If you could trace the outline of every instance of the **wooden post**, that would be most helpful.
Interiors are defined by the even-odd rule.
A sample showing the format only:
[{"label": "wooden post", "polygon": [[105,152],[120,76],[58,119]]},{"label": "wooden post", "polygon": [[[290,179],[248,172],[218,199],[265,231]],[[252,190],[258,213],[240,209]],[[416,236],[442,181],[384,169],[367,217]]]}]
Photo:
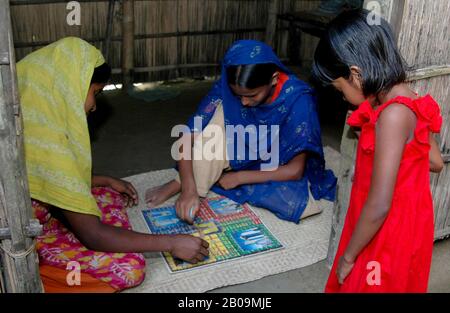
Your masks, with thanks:
[{"label": "wooden post", "polygon": [[[181,75],[180,68],[178,67],[181,63],[181,38],[178,36],[177,35],[176,42],[176,62],[177,68],[175,71],[175,75],[177,79],[181,77]],[[179,23],[180,19],[179,12],[180,3],[179,0],[177,0],[176,3],[176,32],[179,33],[179,29],[180,27]]]},{"label": "wooden post", "polygon": [[112,32],[114,17],[115,0],[109,0],[108,9],[107,21],[107,25],[104,43],[103,50],[103,56],[104,54],[105,61],[109,63],[109,58],[111,42]]},{"label": "wooden post", "polygon": [[301,65],[300,53],[301,45],[302,34],[301,30],[297,27],[294,20],[290,20],[289,22],[288,41],[288,56],[289,60],[292,65]]},{"label": "wooden post", "polygon": [[277,26],[277,19],[279,4],[279,0],[271,0],[269,5],[268,18],[267,26],[266,28],[265,41],[268,45],[274,48],[275,48],[275,42]]},{"label": "wooden post", "polygon": [[[356,155],[357,142],[357,138],[352,129],[345,123],[340,150],[341,154],[340,169],[337,175],[338,179],[338,185],[334,207],[331,231],[327,259],[328,266],[331,267],[335,257],[337,250],[349,203],[352,184],[352,180]],[[405,0],[377,0],[376,3],[380,6],[381,16],[387,20],[393,27],[394,34],[398,39],[398,34],[400,30]],[[364,5],[367,9],[368,5],[375,2],[366,0]]]},{"label": "wooden post", "polygon": [[337,173],[338,181],[334,206],[332,223],[327,260],[328,265],[331,267],[337,250],[349,203],[353,177],[355,160],[357,145],[358,141],[354,132],[349,125],[345,124],[340,149],[341,155],[339,172]]},{"label": "wooden post", "polygon": [[123,15],[122,28],[122,57],[121,55],[122,63],[123,85],[123,89],[126,93],[133,85],[134,52],[134,0],[123,0],[122,10]]},{"label": "wooden post", "polygon": [[34,241],[31,237],[36,236],[40,231],[40,225],[32,217],[31,202],[25,165],[23,142],[22,122],[17,85],[14,50],[13,46],[9,0],[0,0],[0,148],[0,234],[0,252],[2,264],[4,271],[4,287],[7,292],[42,292],[42,286],[38,269],[38,259],[35,250]]}]

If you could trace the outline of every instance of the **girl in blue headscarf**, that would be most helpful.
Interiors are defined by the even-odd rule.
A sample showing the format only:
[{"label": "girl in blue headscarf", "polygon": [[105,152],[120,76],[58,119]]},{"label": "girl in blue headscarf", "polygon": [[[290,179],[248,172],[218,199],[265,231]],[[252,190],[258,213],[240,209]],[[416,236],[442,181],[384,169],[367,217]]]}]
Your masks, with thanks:
[{"label": "girl in blue headscarf", "polygon": [[282,219],[298,223],[307,205],[310,192],[315,199],[334,200],[336,179],[332,172],[325,169],[320,127],[316,109],[316,102],[312,88],[292,74],[280,61],[269,46],[262,42],[251,40],[242,40],[234,43],[227,52],[222,63],[222,74],[220,79],[200,104],[196,112],[188,122],[188,127],[179,141],[181,156],[178,162],[179,177],[163,186],[150,189],[146,192],[146,202],[150,207],[159,205],[171,196],[181,192],[176,204],[177,213],[180,218],[191,223],[197,214],[200,196],[204,198],[210,189],[239,203],[247,203],[270,210]]}]

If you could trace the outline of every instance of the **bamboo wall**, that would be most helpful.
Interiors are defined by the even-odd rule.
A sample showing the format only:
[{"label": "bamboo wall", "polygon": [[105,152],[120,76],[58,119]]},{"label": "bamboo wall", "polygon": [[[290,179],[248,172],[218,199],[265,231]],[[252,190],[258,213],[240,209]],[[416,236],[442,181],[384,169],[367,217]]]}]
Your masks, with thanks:
[{"label": "bamboo wall", "polygon": [[23,148],[23,128],[18,90],[16,82],[16,63],[12,50],[11,21],[8,0],[0,0],[0,133],[0,277],[0,292],[42,292],[37,252],[35,250],[35,237],[41,234],[42,227],[36,219],[32,219],[31,201],[28,186]]},{"label": "bamboo wall", "polygon": [[[269,0],[135,0],[135,33],[138,37],[135,41],[135,67],[148,67],[183,64],[218,64],[224,53],[233,41],[240,39],[254,39],[263,40],[268,17]],[[102,42],[97,40],[105,38],[107,21],[108,2],[81,2],[81,26],[69,26],[66,22],[66,3],[22,5],[12,6],[13,31],[17,58],[19,60],[34,49],[65,36],[78,36],[91,42],[102,49]],[[179,76],[199,76],[216,74],[217,67],[204,68],[159,71],[138,75],[139,80],[163,80],[175,78]],[[121,39],[121,6],[119,1],[116,2],[112,47],[109,63],[115,68],[120,68]],[[279,13],[316,8],[320,2],[315,0],[280,0]],[[276,50],[281,58],[286,58],[287,44],[287,31],[285,22],[279,22],[278,26],[283,30],[278,31],[276,38]],[[301,53],[304,64],[310,64],[317,39],[305,34],[303,39]],[[35,47],[24,47],[25,43],[35,42],[42,45]],[[147,35],[154,35],[162,38],[141,38]],[[210,34],[198,34],[194,32],[210,32]]]},{"label": "bamboo wall", "polygon": [[[450,65],[450,1],[444,0],[425,1],[421,0],[406,0],[399,40],[399,47],[408,64],[415,69],[438,65]],[[450,154],[450,94],[449,90],[450,82],[450,75],[444,75],[413,82],[412,87],[420,94],[431,94],[440,105],[444,121],[441,131],[441,151],[445,154]],[[434,201],[436,230],[435,238],[450,234],[450,163],[445,168],[439,175],[432,174],[431,183]]]}]

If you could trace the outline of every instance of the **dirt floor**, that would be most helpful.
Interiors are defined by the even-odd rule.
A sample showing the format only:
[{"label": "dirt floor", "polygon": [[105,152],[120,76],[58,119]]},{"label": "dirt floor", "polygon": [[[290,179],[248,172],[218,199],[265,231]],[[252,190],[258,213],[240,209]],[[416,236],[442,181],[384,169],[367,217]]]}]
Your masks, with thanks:
[{"label": "dirt floor", "polygon": [[[183,124],[194,111],[199,102],[212,85],[212,81],[182,81],[177,83],[172,83],[161,87],[160,95],[163,100],[148,102],[126,95],[119,90],[111,91],[105,91],[98,101],[97,111],[90,115],[89,122],[91,132],[93,163],[94,173],[123,177],[145,172],[173,167],[174,163],[170,154],[171,146],[174,140],[170,135],[173,125]],[[268,277],[252,282],[218,289],[213,292],[321,292],[328,276],[328,269],[324,261],[307,267]],[[322,96],[319,110],[322,127],[323,145],[329,145],[338,151],[345,115],[345,106],[340,104],[333,107],[329,103],[337,103],[329,100],[336,96],[330,92],[326,99]],[[435,244],[429,289],[430,292],[450,292],[450,239]]]}]

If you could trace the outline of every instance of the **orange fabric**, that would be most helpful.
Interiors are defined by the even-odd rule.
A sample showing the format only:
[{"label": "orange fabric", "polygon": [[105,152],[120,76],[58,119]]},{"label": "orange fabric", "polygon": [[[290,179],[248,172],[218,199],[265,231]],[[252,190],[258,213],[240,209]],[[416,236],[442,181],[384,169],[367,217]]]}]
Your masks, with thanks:
[{"label": "orange fabric", "polygon": [[282,72],[279,72],[278,82],[271,100],[271,102],[275,101],[278,97],[281,91],[284,84],[289,78],[289,77],[286,73]]},{"label": "orange fabric", "polygon": [[80,273],[81,281],[81,285],[69,286],[66,281],[68,271],[58,268],[52,266],[44,265],[40,265],[40,274],[44,287],[45,293],[113,293],[117,291],[106,283],[103,282],[95,278],[88,274],[82,272]]}]

